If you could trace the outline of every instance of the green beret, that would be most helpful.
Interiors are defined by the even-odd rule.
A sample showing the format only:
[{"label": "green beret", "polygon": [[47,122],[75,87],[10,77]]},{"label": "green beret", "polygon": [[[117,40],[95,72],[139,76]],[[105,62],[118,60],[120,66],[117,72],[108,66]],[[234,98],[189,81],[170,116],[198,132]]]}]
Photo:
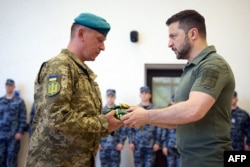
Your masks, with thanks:
[{"label": "green beret", "polygon": [[85,26],[89,28],[93,29],[97,31],[105,36],[106,36],[110,29],[110,25],[105,19],[93,14],[89,13],[81,13],[79,16],[74,19],[75,23],[80,25]]}]

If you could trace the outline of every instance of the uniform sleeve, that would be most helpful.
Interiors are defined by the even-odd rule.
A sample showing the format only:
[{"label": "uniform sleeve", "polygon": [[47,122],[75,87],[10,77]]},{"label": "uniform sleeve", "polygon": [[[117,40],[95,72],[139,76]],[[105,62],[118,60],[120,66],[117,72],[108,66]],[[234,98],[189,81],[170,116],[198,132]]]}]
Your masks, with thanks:
[{"label": "uniform sleeve", "polygon": [[174,129],[169,129],[168,138],[168,145],[167,143],[168,147],[172,148],[176,146],[176,130]]},{"label": "uniform sleeve", "polygon": [[126,131],[126,127],[124,127],[122,126],[119,130],[119,143],[123,144],[123,146],[126,139],[127,136]]},{"label": "uniform sleeve", "polygon": [[36,83],[35,97],[36,105],[36,112],[39,112],[41,116],[44,120],[42,121],[50,127],[57,130],[66,131],[70,133],[80,133],[84,132],[95,133],[99,133],[103,136],[108,135],[108,124],[107,120],[103,114],[101,114],[101,104],[97,104],[97,102],[101,103],[97,98],[90,96],[97,93],[97,89],[96,91],[94,87],[99,86],[95,83],[90,83],[89,78],[80,69],[76,69],[69,64],[61,62],[56,61],[56,63],[49,63],[47,66],[45,63],[39,73]]},{"label": "uniform sleeve", "polygon": [[[59,130],[71,132],[75,133],[76,132],[80,132],[78,133],[84,132],[99,133],[106,132],[107,130],[107,121],[101,115],[99,116],[87,116],[79,115],[76,113],[64,113],[68,111],[64,110],[61,111],[63,113],[57,113],[60,112],[60,110],[59,109],[55,111],[58,112],[54,115],[52,114],[50,119],[49,120],[49,127]],[[53,111],[53,109],[50,110]]]},{"label": "uniform sleeve", "polygon": [[157,144],[161,145],[161,140],[162,132],[162,128],[157,126],[156,127],[156,137],[155,144]]},{"label": "uniform sleeve", "polygon": [[128,139],[129,144],[134,143],[135,131],[135,130],[136,129],[132,128],[127,127],[127,131]]},{"label": "uniform sleeve", "polygon": [[162,148],[167,147],[168,137],[168,129],[165,128],[163,129],[162,130],[161,140]]},{"label": "uniform sleeve", "polygon": [[232,74],[229,68],[225,62],[219,59],[217,60],[217,64],[215,64],[211,61],[208,59],[206,63],[201,63],[201,64],[198,69],[194,72],[193,76],[197,77],[196,78],[195,83],[194,83],[191,91],[196,91],[203,92],[210,95],[211,96],[215,98],[216,100],[221,93],[221,92],[227,84],[228,85],[230,81],[231,83]]},{"label": "uniform sleeve", "polygon": [[106,140],[106,137],[101,137],[100,140],[100,144],[103,146]]},{"label": "uniform sleeve", "polygon": [[30,137],[32,133],[31,128],[33,121],[33,120],[35,113],[35,106],[33,102],[32,107],[30,113],[30,118],[28,130],[29,131],[29,135]]},{"label": "uniform sleeve", "polygon": [[21,102],[19,108],[19,118],[18,129],[18,133],[23,133],[26,126],[26,107],[24,102],[21,98]]},{"label": "uniform sleeve", "polygon": [[250,117],[248,113],[246,111],[246,115],[247,114],[245,123],[244,128],[244,132],[246,136],[246,143],[249,147],[250,145]]}]

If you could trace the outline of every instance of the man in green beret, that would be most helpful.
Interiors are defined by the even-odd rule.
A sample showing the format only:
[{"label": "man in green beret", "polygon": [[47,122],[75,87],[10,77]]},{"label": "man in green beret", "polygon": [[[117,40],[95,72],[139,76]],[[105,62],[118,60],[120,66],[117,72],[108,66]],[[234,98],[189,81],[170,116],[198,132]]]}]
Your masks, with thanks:
[{"label": "man in green beret", "polygon": [[122,125],[121,121],[114,117],[115,111],[111,111],[105,115],[101,114],[102,106],[101,96],[98,84],[95,81],[96,76],[92,70],[85,64],[85,61],[94,61],[101,51],[104,51],[105,47],[104,42],[111,26],[104,19],[91,13],[82,13],[75,19],[71,29],[71,37],[67,49],[62,49],[61,53],[55,57],[43,63],[38,73],[35,83],[35,103],[36,113],[33,121],[32,130],[32,135],[27,160],[27,167],[91,167],[95,166],[95,158],[98,148],[100,138],[107,135],[118,128]]}]

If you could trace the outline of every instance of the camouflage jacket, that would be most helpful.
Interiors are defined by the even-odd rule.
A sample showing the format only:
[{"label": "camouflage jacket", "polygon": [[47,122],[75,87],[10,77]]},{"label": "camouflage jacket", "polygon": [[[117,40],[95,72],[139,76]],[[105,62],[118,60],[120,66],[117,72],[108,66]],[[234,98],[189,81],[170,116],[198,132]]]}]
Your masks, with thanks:
[{"label": "camouflage jacket", "polygon": [[18,133],[23,133],[26,126],[26,109],[24,101],[19,97],[15,96],[11,99],[6,99],[6,97],[5,96],[0,98],[0,139],[3,139],[14,138],[15,134]]},{"label": "camouflage jacket", "polygon": [[250,117],[248,113],[244,110],[238,107],[234,110],[232,110],[231,121],[232,126],[231,129],[230,135],[233,142],[232,144],[233,150],[238,151],[243,151],[244,149],[244,141],[246,137],[246,142],[250,147]]},{"label": "camouflage jacket", "polygon": [[164,128],[166,129],[163,129],[162,134],[162,146],[165,147],[169,148],[169,149],[173,148],[177,148],[176,141],[176,129],[172,128],[174,129],[171,128],[171,129]]},{"label": "camouflage jacket", "polygon": [[108,134],[108,123],[104,115],[101,114],[102,105],[101,96],[98,84],[94,81],[96,76],[88,66],[82,62],[72,53],[68,49],[63,49],[59,55],[42,64],[35,82],[35,106],[36,112],[32,126],[32,134],[27,163],[27,167],[87,167],[92,166],[98,149],[100,138]]}]

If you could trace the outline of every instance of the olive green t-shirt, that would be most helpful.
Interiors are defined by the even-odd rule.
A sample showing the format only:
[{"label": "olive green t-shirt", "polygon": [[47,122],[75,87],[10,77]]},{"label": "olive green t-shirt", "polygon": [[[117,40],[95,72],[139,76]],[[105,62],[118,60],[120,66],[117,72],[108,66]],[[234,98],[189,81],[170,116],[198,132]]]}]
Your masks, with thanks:
[{"label": "olive green t-shirt", "polygon": [[231,115],[231,101],[235,86],[234,76],[230,67],[226,61],[222,57],[217,54],[214,46],[208,46],[191,62],[186,65],[183,71],[178,89],[175,95],[176,102],[185,101],[189,98],[190,91],[199,91],[208,94],[214,98],[216,102],[202,119],[195,122],[179,125],[177,127],[177,142],[178,150],[181,155],[181,167],[223,167],[223,157],[224,151],[233,149],[231,147],[230,131],[231,125],[230,121]]}]

